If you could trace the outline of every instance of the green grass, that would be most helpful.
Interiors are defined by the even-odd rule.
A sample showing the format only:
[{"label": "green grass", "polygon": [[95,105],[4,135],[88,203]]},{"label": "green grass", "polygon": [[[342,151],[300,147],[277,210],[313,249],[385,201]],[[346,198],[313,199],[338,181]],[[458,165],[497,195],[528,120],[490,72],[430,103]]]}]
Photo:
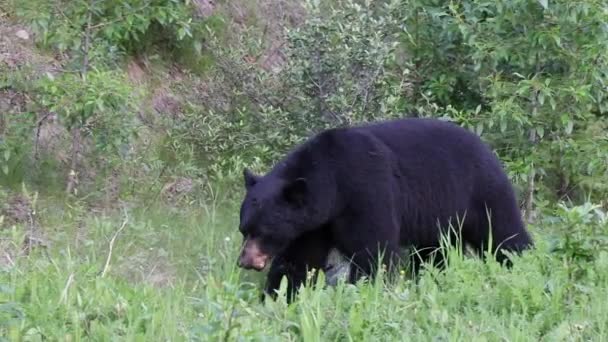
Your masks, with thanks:
[{"label": "green grass", "polygon": [[538,243],[537,249],[518,258],[511,270],[470,257],[460,258],[451,250],[450,266],[445,272],[426,271],[417,282],[405,277],[389,286],[378,280],[354,286],[341,283],[335,287],[305,289],[293,305],[287,306],[283,300],[261,304],[258,299],[263,274],[236,269],[236,258],[240,243],[236,205],[227,204],[214,207],[194,205],[177,209],[159,206],[145,210],[135,208],[103,215],[74,204],[66,205],[48,199],[38,204],[38,217],[49,242],[49,248],[37,248],[28,256],[14,254],[23,237],[24,228],[19,225],[0,230],[4,255],[12,253],[11,262],[2,263],[0,274],[0,341],[177,341],[190,340],[213,341],[431,341],[460,340],[483,341],[599,341],[608,339],[608,251],[599,251],[590,259],[567,258],[565,253],[550,252],[549,234],[531,226]]}]

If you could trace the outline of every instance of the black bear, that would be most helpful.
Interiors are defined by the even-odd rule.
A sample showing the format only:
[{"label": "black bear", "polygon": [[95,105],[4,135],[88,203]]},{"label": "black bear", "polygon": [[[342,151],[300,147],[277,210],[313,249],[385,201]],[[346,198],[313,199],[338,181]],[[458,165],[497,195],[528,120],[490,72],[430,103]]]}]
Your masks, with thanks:
[{"label": "black bear", "polygon": [[511,184],[498,159],[477,135],[455,124],[435,119],[408,118],[352,127],[329,129],[316,135],[292,151],[266,175],[258,176],[244,169],[246,194],[241,206],[239,229],[244,237],[242,250],[238,263],[240,267],[260,271],[272,260],[264,292],[272,296],[284,275],[288,281],[288,294],[291,299],[306,278],[308,269],[324,269],[330,249],[335,248],[353,263],[348,280],[353,283],[363,275],[372,276],[379,261],[391,270],[398,262],[401,247],[415,247],[419,252],[413,268],[427,260],[435,249],[440,246],[441,233],[452,234],[449,224],[460,229],[461,243],[469,245],[480,254],[490,245],[500,262],[508,261],[503,251],[520,252],[534,245],[524,225]]}]

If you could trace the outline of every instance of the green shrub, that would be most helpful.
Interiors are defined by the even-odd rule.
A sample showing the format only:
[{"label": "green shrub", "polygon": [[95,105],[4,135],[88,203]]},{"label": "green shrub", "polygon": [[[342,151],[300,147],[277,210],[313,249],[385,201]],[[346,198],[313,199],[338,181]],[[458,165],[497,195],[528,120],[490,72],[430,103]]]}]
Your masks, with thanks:
[{"label": "green shrub", "polygon": [[132,95],[134,91],[127,82],[122,73],[110,71],[94,70],[88,72],[85,82],[79,75],[68,73],[62,74],[56,77],[47,77],[40,80],[37,92],[39,99],[39,103],[52,112],[56,113],[67,129],[81,128],[86,136],[90,136],[93,140],[97,151],[104,152],[116,153],[123,144],[127,143],[133,128],[134,110],[133,106],[135,99]]},{"label": "green shrub", "polygon": [[232,45],[225,45],[222,40],[212,37],[206,45],[207,49],[214,52],[216,66],[207,83],[210,88],[206,97],[191,96],[180,124],[174,128],[173,137],[193,146],[205,170],[214,175],[240,175],[244,165],[259,169],[267,167],[274,162],[295,144],[324,128],[357,122],[397,116],[398,89],[390,84],[393,74],[386,67],[393,56],[394,45],[386,33],[398,25],[390,15],[395,9],[395,4],[372,13],[353,1],[342,1],[339,7],[323,8],[323,5],[308,3],[308,19],[300,26],[290,31],[284,38],[287,61],[278,72],[267,70],[247,61],[243,56],[259,54],[263,47],[261,32],[249,31],[239,37],[239,41]]},{"label": "green shrub", "polygon": [[92,29],[92,39],[102,58],[114,56],[118,53],[123,54],[132,54],[143,51],[153,44],[165,41],[178,41],[191,35],[191,12],[187,1],[157,0],[150,1],[144,0],[114,1],[72,1],[50,0],[37,0],[28,2],[16,1],[14,5],[18,16],[30,24],[38,42],[41,46],[55,49],[59,51],[77,53],[82,47],[84,42],[83,33],[89,25]]}]

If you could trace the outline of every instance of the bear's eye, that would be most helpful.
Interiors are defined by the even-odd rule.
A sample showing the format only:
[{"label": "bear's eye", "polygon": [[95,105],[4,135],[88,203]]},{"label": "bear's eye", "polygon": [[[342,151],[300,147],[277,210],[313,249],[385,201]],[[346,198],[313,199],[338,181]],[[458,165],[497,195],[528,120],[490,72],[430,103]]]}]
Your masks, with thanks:
[{"label": "bear's eye", "polygon": [[251,238],[258,238],[262,235],[259,226],[255,226],[251,225],[249,226],[247,226],[244,232],[244,234]]},{"label": "bear's eye", "polygon": [[250,237],[255,230],[256,232],[256,227],[250,223],[244,223],[239,226],[239,228],[240,232],[244,235],[249,235]]}]

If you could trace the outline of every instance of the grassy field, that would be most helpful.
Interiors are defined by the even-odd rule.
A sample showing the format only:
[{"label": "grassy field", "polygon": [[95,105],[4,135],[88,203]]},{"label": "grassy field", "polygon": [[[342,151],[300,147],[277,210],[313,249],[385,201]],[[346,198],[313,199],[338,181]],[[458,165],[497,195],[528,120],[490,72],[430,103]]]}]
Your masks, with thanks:
[{"label": "grassy field", "polygon": [[336,286],[303,291],[297,302],[288,307],[284,301],[260,303],[258,297],[263,274],[241,271],[235,265],[241,239],[237,229],[238,217],[235,204],[191,205],[178,209],[166,206],[117,210],[104,214],[73,204],[50,200],[37,202],[36,216],[48,246],[33,248],[27,255],[19,250],[26,232],[23,224],[5,225],[1,233],[0,310],[0,341],[175,341],[190,340],[213,341],[459,341],[600,341],[608,339],[608,252],[602,251],[587,259],[579,259],[550,251],[549,228],[531,227],[538,245],[537,249],[518,258],[512,271],[472,258],[460,258],[453,250],[449,268],[444,272],[428,271],[416,282],[406,276],[395,284],[387,285],[378,280],[354,286],[341,283]]}]

